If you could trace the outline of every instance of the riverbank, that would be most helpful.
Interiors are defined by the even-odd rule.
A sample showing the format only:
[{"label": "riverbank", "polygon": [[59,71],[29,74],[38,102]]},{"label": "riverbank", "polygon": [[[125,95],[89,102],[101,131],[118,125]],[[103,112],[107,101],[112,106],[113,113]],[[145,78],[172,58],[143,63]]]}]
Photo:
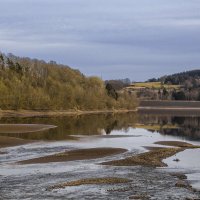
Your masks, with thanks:
[{"label": "riverbank", "polygon": [[137,110],[138,109],[132,110],[125,109],[121,109],[117,110],[113,109],[111,110],[90,110],[86,111],[80,110],[67,110],[59,111],[61,110],[49,111],[44,111],[26,110],[0,110],[0,117],[45,117],[58,116],[62,116],[79,115],[94,114],[98,114],[119,113],[123,113],[136,112]]}]

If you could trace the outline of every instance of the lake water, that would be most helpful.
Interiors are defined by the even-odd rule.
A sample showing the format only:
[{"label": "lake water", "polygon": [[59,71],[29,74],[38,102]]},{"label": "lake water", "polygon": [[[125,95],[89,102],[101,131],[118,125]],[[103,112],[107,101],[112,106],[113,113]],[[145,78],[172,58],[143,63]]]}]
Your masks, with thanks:
[{"label": "lake water", "polygon": [[[199,194],[194,194],[183,188],[176,188],[173,186],[176,180],[169,175],[169,172],[181,172],[185,173],[193,187],[200,189],[200,149],[186,150],[172,157],[165,159],[164,162],[168,164],[168,168],[154,169],[140,166],[128,167],[124,167],[102,166],[97,163],[121,158],[147,151],[146,146],[160,146],[153,144],[158,141],[183,141],[198,145],[200,145],[200,117],[196,116],[178,116],[166,115],[125,113],[127,114],[110,114],[88,115],[61,117],[9,118],[0,118],[0,124],[45,124],[58,126],[57,128],[44,131],[29,133],[1,133],[0,135],[37,141],[30,144],[2,149],[7,154],[0,154],[0,199],[87,199],[128,199],[131,195],[140,194],[146,194],[150,195],[152,199],[183,199],[182,197],[194,198]],[[94,147],[112,147],[129,149],[126,153],[99,159],[58,163],[23,165],[16,164],[17,161],[29,159],[48,155],[69,150],[84,148],[92,148]],[[75,187],[71,187],[61,190],[52,192],[46,191],[47,187],[58,183],[90,177],[108,177],[110,176],[125,177],[133,179],[132,183],[112,185],[91,185]],[[179,163],[173,160],[178,157]]]}]

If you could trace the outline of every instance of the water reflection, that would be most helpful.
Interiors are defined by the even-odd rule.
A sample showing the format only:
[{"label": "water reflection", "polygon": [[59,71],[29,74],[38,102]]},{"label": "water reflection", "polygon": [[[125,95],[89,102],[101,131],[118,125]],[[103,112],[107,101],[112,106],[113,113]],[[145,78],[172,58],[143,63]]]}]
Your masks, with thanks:
[{"label": "water reflection", "polygon": [[68,136],[75,135],[95,135],[110,134],[114,130],[122,130],[126,133],[129,127],[133,127],[137,120],[137,115],[133,113],[131,114],[119,114],[115,115],[111,114],[103,115],[105,114],[97,115],[91,115],[69,116],[65,117],[37,118],[39,117],[33,118],[1,118],[0,123],[9,123],[32,124],[37,123],[42,124],[51,124],[57,126],[57,128],[50,130],[41,132],[33,133],[25,134],[27,133],[15,134],[0,134],[3,135],[17,137],[25,139],[48,140],[53,140],[72,139]]},{"label": "water reflection", "polygon": [[145,125],[149,125],[147,129],[154,132],[155,131],[161,134],[166,135],[178,136],[183,137],[189,140],[200,140],[200,117],[195,116],[189,116],[185,117],[183,116],[174,116],[166,115],[168,116],[160,115],[139,115],[139,121]]},{"label": "water reflection", "polygon": [[0,119],[0,123],[6,123],[29,124],[47,124],[56,125],[58,128],[45,131],[33,133],[1,134],[1,135],[26,139],[41,140],[61,140],[74,139],[71,135],[106,135],[110,134],[114,131],[122,130],[125,135],[129,128],[137,128],[144,129],[148,130],[152,132],[157,132],[163,135],[169,135],[182,137],[186,138],[190,140],[200,140],[200,117],[180,116],[150,114],[123,113],[125,114],[113,114],[83,115],[77,116],[55,117],[46,117],[24,118],[4,118]]}]

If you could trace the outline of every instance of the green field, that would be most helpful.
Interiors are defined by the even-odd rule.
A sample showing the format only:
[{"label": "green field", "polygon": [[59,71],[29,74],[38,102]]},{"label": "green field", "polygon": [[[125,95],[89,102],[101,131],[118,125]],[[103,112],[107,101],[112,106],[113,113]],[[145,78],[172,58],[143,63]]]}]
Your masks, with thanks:
[{"label": "green field", "polygon": [[165,88],[168,89],[178,89],[182,86],[180,85],[175,85],[163,84],[160,82],[139,82],[131,84],[128,88],[137,89],[142,88],[157,89]]}]

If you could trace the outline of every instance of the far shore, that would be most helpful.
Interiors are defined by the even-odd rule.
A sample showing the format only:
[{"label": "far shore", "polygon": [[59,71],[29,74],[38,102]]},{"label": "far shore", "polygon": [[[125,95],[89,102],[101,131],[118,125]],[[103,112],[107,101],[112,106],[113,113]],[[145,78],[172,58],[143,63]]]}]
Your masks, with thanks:
[{"label": "far shore", "polygon": [[0,110],[0,117],[44,117],[59,116],[63,116],[78,115],[95,114],[99,114],[116,113],[122,113],[137,112],[137,109],[131,110],[125,109],[121,109],[115,110],[117,109],[113,109],[111,110],[86,110],[88,111],[80,110],[54,110],[56,111],[50,110],[43,110],[39,111],[31,110]]},{"label": "far shore", "polygon": [[0,110],[0,118],[3,117],[44,117],[63,116],[69,116],[80,115],[99,114],[105,114],[130,113],[136,112],[143,113],[155,113],[162,114],[160,113],[167,114],[173,112],[177,112],[175,113],[180,114],[183,112],[186,114],[191,114],[191,113],[200,115],[200,106],[199,108],[195,107],[173,107],[157,106],[159,107],[153,106],[140,106],[133,110],[123,109],[114,110],[116,109],[108,110],[59,110],[32,110]]},{"label": "far shore", "polygon": [[192,110],[196,111],[200,111],[200,106],[199,108],[189,107],[164,107],[160,106],[156,107],[154,106],[150,106],[148,107],[138,107],[138,110],[184,110],[188,111],[186,110],[194,111]]}]

